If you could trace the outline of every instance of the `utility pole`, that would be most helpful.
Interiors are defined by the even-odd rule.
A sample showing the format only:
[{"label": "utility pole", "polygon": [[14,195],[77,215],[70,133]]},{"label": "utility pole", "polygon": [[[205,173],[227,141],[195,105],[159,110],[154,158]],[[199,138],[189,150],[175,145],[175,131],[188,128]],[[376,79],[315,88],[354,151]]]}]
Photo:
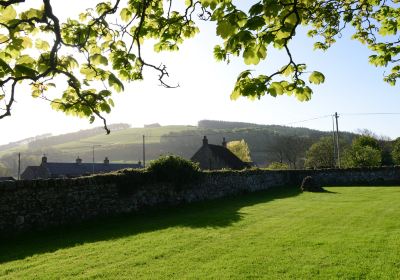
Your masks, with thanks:
[{"label": "utility pole", "polygon": [[143,139],[143,166],[145,169],[146,164],[145,163],[145,135],[142,135]]},{"label": "utility pole", "polygon": [[22,154],[18,153],[18,173],[17,180],[20,180],[20,172],[21,168],[20,170],[21,164],[21,155]]},{"label": "utility pole", "polygon": [[94,163],[95,159],[94,152],[95,147],[93,144],[92,149],[93,147],[92,152],[92,176],[94,173]]},{"label": "utility pole", "polygon": [[332,115],[332,135],[333,151],[333,160],[334,166],[335,168],[337,164],[336,157],[336,148],[335,131],[335,124],[334,115]]},{"label": "utility pole", "polygon": [[337,156],[338,166],[340,169],[340,159],[339,142],[339,135],[338,120],[339,116],[338,116],[337,112],[335,112],[336,126],[336,140],[337,152]]}]

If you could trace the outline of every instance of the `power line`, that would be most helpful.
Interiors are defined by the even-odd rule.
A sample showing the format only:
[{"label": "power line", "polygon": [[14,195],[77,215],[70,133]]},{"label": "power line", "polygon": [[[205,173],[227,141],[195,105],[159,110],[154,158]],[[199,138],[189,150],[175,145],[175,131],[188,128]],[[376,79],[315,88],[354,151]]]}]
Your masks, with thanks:
[{"label": "power line", "polygon": [[375,113],[342,113],[339,115],[348,116],[355,116],[372,115],[400,115],[400,113],[392,112],[377,112]]},{"label": "power line", "polygon": [[297,121],[291,122],[286,124],[282,124],[280,125],[285,126],[293,124],[305,122],[321,119],[333,116],[331,115],[323,115],[325,116],[321,116],[308,119]]}]

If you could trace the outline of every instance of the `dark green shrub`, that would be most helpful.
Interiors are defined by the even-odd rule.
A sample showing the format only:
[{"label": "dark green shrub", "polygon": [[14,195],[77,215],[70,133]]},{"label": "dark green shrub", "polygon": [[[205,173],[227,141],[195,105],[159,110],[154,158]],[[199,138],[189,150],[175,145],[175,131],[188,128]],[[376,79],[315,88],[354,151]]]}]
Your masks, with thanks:
[{"label": "dark green shrub", "polygon": [[147,170],[157,181],[167,182],[181,184],[194,181],[194,180],[198,179],[201,172],[198,164],[193,162],[189,160],[184,159],[178,156],[169,155],[167,156],[163,156],[151,162]]}]

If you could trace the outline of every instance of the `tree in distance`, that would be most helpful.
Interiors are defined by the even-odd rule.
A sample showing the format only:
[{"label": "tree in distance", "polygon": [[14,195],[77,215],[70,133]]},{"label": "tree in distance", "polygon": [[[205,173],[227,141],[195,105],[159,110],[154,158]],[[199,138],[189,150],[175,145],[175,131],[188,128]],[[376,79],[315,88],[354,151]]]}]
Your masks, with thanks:
[{"label": "tree in distance", "polygon": [[[230,97],[236,99],[241,96],[256,99],[266,95],[276,96],[285,94],[294,96],[301,101],[309,100],[312,95],[311,83],[317,85],[324,82],[325,78],[321,72],[307,68],[306,62],[297,62],[290,48],[290,42],[295,38],[299,27],[308,28],[308,35],[315,39],[314,49],[327,50],[340,36],[342,31],[349,28],[353,33],[353,38],[368,46],[372,52],[369,58],[370,64],[389,68],[384,77],[385,81],[394,85],[400,76],[399,54],[400,48],[398,37],[400,11],[398,1],[360,0],[277,0],[247,1],[248,8],[243,8],[230,0],[187,0],[183,1],[171,0],[116,0],[108,2],[96,1],[93,7],[84,11],[77,17],[61,21],[53,9],[51,0],[37,1],[37,7],[32,1],[18,0],[0,1],[0,73],[1,99],[0,119],[10,115],[20,84],[30,84],[32,97],[48,100],[53,108],[75,116],[86,117],[92,122],[97,118],[103,119],[105,129],[109,132],[104,114],[110,112],[113,106],[112,93],[124,91],[124,83],[143,79],[143,69],[148,68],[158,72],[160,84],[166,87],[175,87],[167,83],[168,72],[165,65],[150,62],[144,57],[142,49],[145,41],[153,42],[154,51],[177,51],[183,41],[196,35],[199,31],[194,20],[208,20],[216,23],[216,34],[222,39],[222,43],[214,47],[214,55],[217,60],[229,62],[232,56],[242,57],[246,65],[254,65],[268,59],[267,51],[269,47],[281,50],[288,56],[279,68],[269,73],[254,75],[250,69],[239,74]],[[58,94],[50,89],[57,84]]]},{"label": "tree in distance", "polygon": [[364,135],[354,139],[350,148],[346,149],[344,153],[343,164],[344,167],[363,167],[380,166],[382,161],[381,149],[379,143],[375,138],[368,136]]},{"label": "tree in distance", "polygon": [[249,162],[253,161],[251,159],[250,150],[247,143],[246,143],[244,139],[243,139],[239,141],[231,141],[227,143],[227,148],[240,159],[244,162]]},{"label": "tree in distance", "polygon": [[332,168],[336,166],[334,151],[334,145],[332,137],[322,137],[319,141],[313,144],[306,153],[305,168]]},{"label": "tree in distance", "polygon": [[269,151],[274,154],[276,159],[275,162],[282,163],[286,162],[290,168],[296,169],[302,167],[304,163],[304,159],[305,153],[310,146],[312,140],[308,137],[288,136],[284,135],[276,136],[269,148]]},{"label": "tree in distance", "polygon": [[393,160],[396,165],[400,165],[400,138],[397,138],[394,142],[392,152],[392,156]]}]

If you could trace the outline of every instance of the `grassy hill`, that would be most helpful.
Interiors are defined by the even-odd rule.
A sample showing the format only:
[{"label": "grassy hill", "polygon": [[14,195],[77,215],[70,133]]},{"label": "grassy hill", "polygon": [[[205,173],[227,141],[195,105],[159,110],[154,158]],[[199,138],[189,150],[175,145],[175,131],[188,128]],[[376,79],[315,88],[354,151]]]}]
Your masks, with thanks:
[{"label": "grassy hill", "polygon": [[[282,143],[282,137],[294,137],[302,140],[299,146],[298,166],[301,166],[305,153],[309,146],[323,136],[329,135],[329,133],[305,128],[297,128],[273,125],[261,125],[245,123],[203,120],[196,126],[181,125],[139,128],[131,128],[125,124],[119,124],[109,125],[112,131],[110,135],[106,135],[102,127],[49,137],[30,138],[26,141],[22,141],[0,146],[0,166],[5,166],[6,169],[0,167],[0,176],[9,175],[17,176],[17,153],[21,153],[21,160],[22,170],[29,165],[38,165],[43,154],[47,155],[50,162],[73,162],[78,155],[85,162],[92,162],[93,146],[95,150],[95,161],[100,163],[106,156],[113,162],[136,162],[142,159],[142,136],[145,135],[146,151],[146,161],[154,159],[165,154],[175,154],[189,159],[202,144],[202,137],[206,134],[211,144],[221,144],[223,136],[229,141],[243,139],[248,143],[251,153],[252,160],[260,166],[279,160],[276,150]],[[354,134],[343,133],[340,135],[350,141]]]},{"label": "grassy hill", "polygon": [[55,149],[60,150],[66,152],[84,152],[92,148],[93,145],[97,145],[106,147],[116,146],[121,145],[138,144],[142,145],[142,137],[144,134],[146,138],[145,141],[148,144],[159,143],[162,136],[169,133],[195,130],[197,127],[181,125],[177,125],[175,126],[166,126],[154,128],[129,128],[122,130],[115,131],[108,135],[104,133],[74,141],[66,142],[65,143],[52,146]]},{"label": "grassy hill", "polygon": [[400,245],[400,222],[398,218],[400,194],[400,187],[330,187],[326,193],[300,193],[294,188],[275,190],[198,203],[170,209],[166,209],[94,222],[72,227],[25,235],[10,241],[0,241],[0,279],[238,279],[400,279],[400,255],[397,249]]}]

